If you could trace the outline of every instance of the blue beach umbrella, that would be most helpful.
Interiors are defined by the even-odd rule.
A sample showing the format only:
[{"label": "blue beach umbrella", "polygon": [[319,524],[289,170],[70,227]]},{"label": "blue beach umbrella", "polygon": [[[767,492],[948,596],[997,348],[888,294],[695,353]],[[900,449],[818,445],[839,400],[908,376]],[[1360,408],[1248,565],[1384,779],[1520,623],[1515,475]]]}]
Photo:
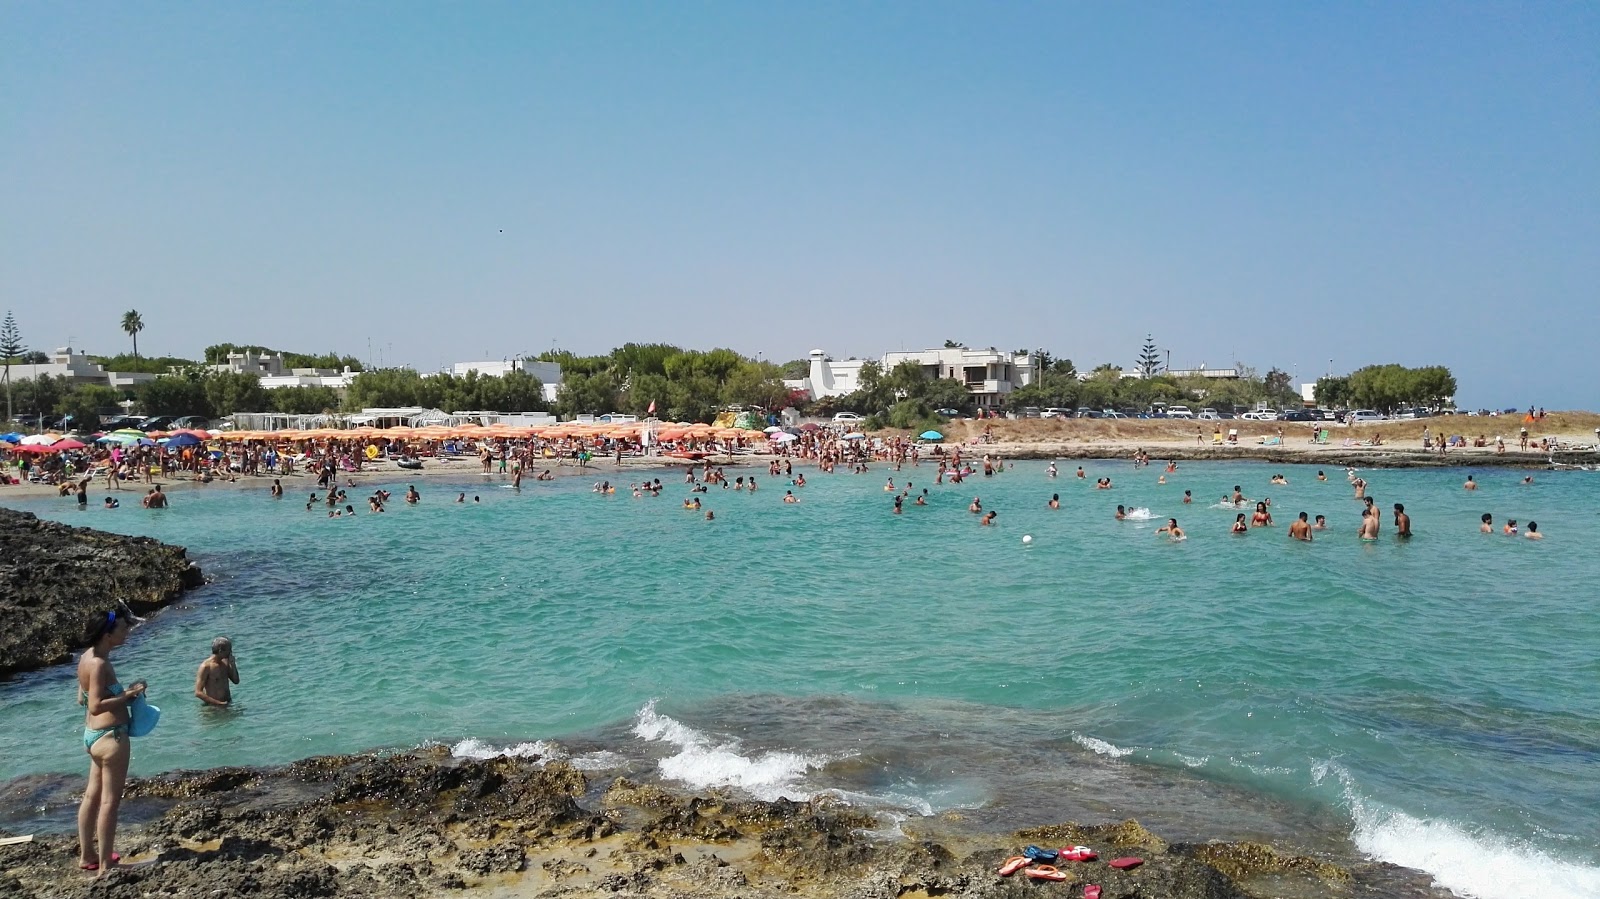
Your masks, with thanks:
[{"label": "blue beach umbrella", "polygon": [[10,432],[12,433],[0,434],[0,439],[13,444],[19,443],[24,435],[16,432]]},{"label": "blue beach umbrella", "polygon": [[202,441],[190,434],[185,433],[166,438],[161,442],[170,447],[182,447],[199,445]]},{"label": "blue beach umbrella", "polygon": [[943,435],[939,432],[932,430],[923,432],[920,436],[920,439],[927,440],[939,440],[943,439]]}]

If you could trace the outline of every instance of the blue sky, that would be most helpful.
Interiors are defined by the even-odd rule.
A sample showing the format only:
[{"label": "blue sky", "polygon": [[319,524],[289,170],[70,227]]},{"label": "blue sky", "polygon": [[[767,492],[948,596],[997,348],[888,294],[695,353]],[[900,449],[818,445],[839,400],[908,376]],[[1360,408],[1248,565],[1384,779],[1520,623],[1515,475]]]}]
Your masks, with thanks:
[{"label": "blue sky", "polygon": [[1600,5],[1577,3],[1099,4],[1096,3],[4,4],[0,9],[0,308],[13,308],[29,345],[115,352],[129,345],[117,324],[127,308],[142,313],[141,352],[193,356],[218,341],[340,352],[419,369],[560,347],[590,354],[631,340],[728,347],[782,362],[819,346],[840,357],[938,345],[948,338],[1009,349],[1043,346],[1080,364],[1131,363],[1148,331],[1178,366],[1241,362],[1313,376],[1381,362],[1451,365],[1470,406],[1600,407],[1591,370],[1600,316]]}]

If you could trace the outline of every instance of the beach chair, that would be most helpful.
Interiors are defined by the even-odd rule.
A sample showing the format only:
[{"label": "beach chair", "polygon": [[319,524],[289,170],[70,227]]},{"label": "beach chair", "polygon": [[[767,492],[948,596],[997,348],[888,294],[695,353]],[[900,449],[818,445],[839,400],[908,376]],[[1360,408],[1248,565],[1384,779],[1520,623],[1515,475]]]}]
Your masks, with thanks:
[{"label": "beach chair", "polygon": [[1229,428],[1227,436],[1227,444],[1237,444],[1238,440],[1238,430],[1235,428]]},{"label": "beach chair", "polygon": [[1316,430],[1312,443],[1320,445],[1327,445],[1330,440],[1330,433],[1328,429],[1324,428]]},{"label": "beach chair", "polygon": [[1220,430],[1218,430],[1213,432],[1212,443],[1215,446],[1219,446],[1223,444],[1223,436]]}]

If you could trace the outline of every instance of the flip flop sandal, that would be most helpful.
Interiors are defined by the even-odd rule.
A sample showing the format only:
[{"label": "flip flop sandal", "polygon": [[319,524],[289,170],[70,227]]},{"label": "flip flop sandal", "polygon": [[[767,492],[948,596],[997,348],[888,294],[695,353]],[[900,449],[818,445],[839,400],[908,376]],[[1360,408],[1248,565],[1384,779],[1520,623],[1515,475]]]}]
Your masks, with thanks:
[{"label": "flip flop sandal", "polygon": [[[98,871],[100,867],[99,863],[91,863],[89,864],[80,864],[80,869],[93,872]],[[121,861],[121,856],[114,852],[111,855],[112,862],[116,863]]]},{"label": "flip flop sandal", "polygon": [[1026,868],[1023,873],[1031,879],[1058,882],[1068,880],[1070,875],[1061,871],[1053,865],[1044,864]]},{"label": "flip flop sandal", "polygon": [[1094,884],[1085,885],[1084,892],[1084,899],[1100,899],[1101,895],[1101,887]]},{"label": "flip flop sandal", "polygon": [[1007,859],[1003,865],[998,869],[997,873],[1003,877],[1009,876],[1026,867],[1031,863],[1029,859],[1024,856],[1015,856]]},{"label": "flip flop sandal", "polygon": [[1097,859],[1097,852],[1085,846],[1074,846],[1058,849],[1058,857],[1063,860],[1072,861],[1091,861]]},{"label": "flip flop sandal", "polygon": [[1113,868],[1126,870],[1134,868],[1143,864],[1143,859],[1136,857],[1123,857],[1112,860],[1108,864]]},{"label": "flip flop sandal", "polygon": [[1037,846],[1031,845],[1023,850],[1022,855],[1035,862],[1044,863],[1051,863],[1056,861],[1058,857],[1056,850],[1047,849],[1043,849]]}]

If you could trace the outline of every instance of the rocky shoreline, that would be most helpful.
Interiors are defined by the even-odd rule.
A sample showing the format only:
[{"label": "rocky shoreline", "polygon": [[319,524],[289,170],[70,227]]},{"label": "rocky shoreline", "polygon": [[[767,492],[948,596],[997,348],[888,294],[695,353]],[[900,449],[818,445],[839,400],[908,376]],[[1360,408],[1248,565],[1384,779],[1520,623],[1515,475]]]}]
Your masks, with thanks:
[{"label": "rocky shoreline", "polygon": [[[145,824],[125,826],[119,843],[125,867],[87,889],[91,897],[193,896],[316,897],[532,896],[583,899],[590,897],[850,897],[854,899],[1055,896],[1079,898],[1088,883],[1098,884],[1105,899],[1265,899],[1269,897],[1442,897],[1421,873],[1382,864],[1341,865],[1255,843],[1169,843],[1133,821],[1099,825],[1057,824],[1001,836],[961,833],[956,816],[906,823],[901,834],[885,835],[877,818],[829,800],[759,802],[718,793],[693,797],[610,774],[588,776],[565,761],[530,758],[459,759],[437,747],[398,754],[311,758],[279,768],[224,768],[130,781],[128,804],[158,804],[165,812]],[[75,836],[48,836],[0,848],[0,896],[33,899],[86,895],[86,874],[75,869]],[[1060,862],[1065,882],[1038,882],[995,874],[1005,859],[1031,843],[1048,848],[1084,844],[1100,853],[1097,862]],[[1109,859],[1135,855],[1144,863],[1129,870],[1112,869]]]},{"label": "rocky shoreline", "polygon": [[69,661],[73,651],[84,646],[86,624],[93,616],[120,601],[137,614],[146,614],[176,601],[181,594],[204,583],[200,568],[187,559],[185,549],[142,537],[130,537],[39,520],[34,514],[0,508],[0,677]]}]

